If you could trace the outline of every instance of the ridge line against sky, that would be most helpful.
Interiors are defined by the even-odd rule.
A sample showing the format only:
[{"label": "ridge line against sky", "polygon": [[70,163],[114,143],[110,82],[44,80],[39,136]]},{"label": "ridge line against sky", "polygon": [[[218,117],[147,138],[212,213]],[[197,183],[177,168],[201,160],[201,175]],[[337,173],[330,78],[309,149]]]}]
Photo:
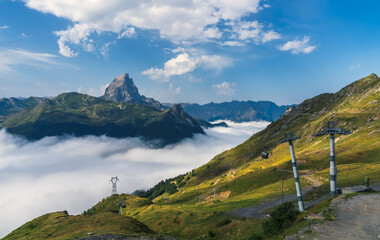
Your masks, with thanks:
[{"label": "ridge line against sky", "polygon": [[53,96],[62,92],[77,91],[97,96],[103,95],[104,86],[116,76],[126,72],[131,74],[142,94],[164,102],[218,102],[234,100],[272,100],[279,104],[293,104],[323,92],[332,92],[357,79],[377,71],[379,46],[374,39],[380,35],[378,28],[380,21],[373,16],[380,4],[374,0],[364,4],[341,1],[330,2],[326,0],[316,1],[289,0],[285,3],[278,0],[243,0],[238,2],[229,0],[183,1],[148,0],[137,1],[123,0],[64,0],[0,0],[0,81],[4,82],[0,90],[0,97],[39,95],[37,96]]}]

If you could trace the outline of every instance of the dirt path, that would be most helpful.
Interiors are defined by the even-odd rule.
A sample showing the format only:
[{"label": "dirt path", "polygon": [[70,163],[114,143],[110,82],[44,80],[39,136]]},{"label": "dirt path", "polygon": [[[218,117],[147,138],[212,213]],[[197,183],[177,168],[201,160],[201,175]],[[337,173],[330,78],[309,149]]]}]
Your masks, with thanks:
[{"label": "dirt path", "polygon": [[366,194],[354,196],[346,201],[342,198],[336,201],[334,205],[337,212],[337,217],[335,221],[324,221],[323,223],[317,224],[302,230],[297,234],[286,238],[286,240],[300,239],[327,240],[331,239],[342,240],[352,240],[356,239],[367,240],[371,240],[380,239],[380,193],[375,193],[373,194]]},{"label": "dirt path", "polygon": [[[265,218],[270,216],[266,213],[263,212],[268,209],[282,204],[282,200],[281,196],[280,198],[276,198],[268,202],[265,202],[260,204],[256,206],[243,208],[232,211],[232,214],[239,217],[256,218]],[[306,209],[313,205],[314,205],[328,198],[330,194],[326,194],[311,202],[305,203],[304,206]],[[291,201],[293,201],[297,199],[297,195],[284,195],[284,202]]]},{"label": "dirt path", "polygon": [[[281,204],[282,202],[282,197],[271,200],[272,201],[262,203],[256,206],[243,208],[232,211],[232,214],[239,217],[256,218],[264,218],[268,217],[268,213],[263,213],[265,210],[270,208]],[[288,201],[292,201],[298,198],[294,195],[284,195],[284,202]]]},{"label": "dirt path", "polygon": [[311,172],[310,174],[302,175],[302,177],[306,179],[312,183],[313,184],[309,187],[315,188],[320,186],[324,183],[322,182],[318,179],[314,177],[316,176],[311,175]]},{"label": "dirt path", "polygon": [[[283,198],[279,197],[267,202],[265,202],[255,206],[243,208],[232,211],[232,214],[239,217],[256,218],[264,218],[268,217],[268,213],[263,213],[265,210],[276,206],[281,204],[282,203],[282,199]],[[301,176],[306,179],[312,183],[312,185],[304,189],[302,189],[302,193],[303,195],[312,189],[318,187],[323,184],[322,183],[322,182],[312,176],[310,172],[305,175]],[[329,197],[329,195],[327,194],[309,203],[305,203],[305,208],[307,208],[320,202]],[[293,201],[297,199],[297,197],[294,193],[293,195],[284,195],[284,202],[291,201]]]}]

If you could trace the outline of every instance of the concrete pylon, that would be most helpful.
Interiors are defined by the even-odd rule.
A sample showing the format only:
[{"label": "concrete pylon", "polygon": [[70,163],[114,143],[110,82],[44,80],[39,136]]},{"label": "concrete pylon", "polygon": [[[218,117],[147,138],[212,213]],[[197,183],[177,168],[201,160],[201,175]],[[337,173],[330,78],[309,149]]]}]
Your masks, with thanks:
[{"label": "concrete pylon", "polygon": [[295,180],[296,189],[297,193],[297,198],[300,212],[304,211],[304,206],[302,196],[302,192],[299,178],[296,161],[293,144],[291,140],[289,142],[291,155],[292,159],[292,164],[293,172]]},{"label": "concrete pylon", "polygon": [[334,134],[330,134],[330,196],[335,196],[336,194],[336,175],[337,177],[335,158],[335,141]]},{"label": "concrete pylon", "polygon": [[293,171],[295,182],[297,194],[297,197],[299,209],[302,213],[304,210],[304,206],[302,196],[302,192],[299,178],[296,161],[293,144],[293,141],[297,139],[300,139],[300,137],[293,137],[295,136],[291,133],[286,133],[284,139],[279,142],[281,143],[288,142],[290,147],[291,158]]},{"label": "concrete pylon", "polygon": [[335,196],[337,193],[337,177],[335,148],[335,134],[348,135],[352,133],[348,130],[343,129],[345,128],[340,127],[336,121],[331,121],[327,122],[326,126],[313,135],[313,136],[317,136],[330,135],[330,196]]}]

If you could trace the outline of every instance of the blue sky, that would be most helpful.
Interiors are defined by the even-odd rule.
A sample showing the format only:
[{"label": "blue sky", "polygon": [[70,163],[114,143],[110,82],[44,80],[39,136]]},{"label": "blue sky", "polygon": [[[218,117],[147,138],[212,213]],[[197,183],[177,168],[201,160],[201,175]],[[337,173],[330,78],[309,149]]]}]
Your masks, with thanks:
[{"label": "blue sky", "polygon": [[102,94],[106,86],[114,77],[128,72],[143,95],[165,102],[194,102],[201,103],[237,100],[270,100],[280,104],[293,104],[323,92],[334,92],[355,80],[373,73],[379,73],[380,59],[380,20],[377,16],[380,9],[380,1],[274,0],[200,0],[185,1],[163,0],[82,0],[0,0],[0,97],[21,96],[54,96],[62,92],[77,91],[97,96]]}]

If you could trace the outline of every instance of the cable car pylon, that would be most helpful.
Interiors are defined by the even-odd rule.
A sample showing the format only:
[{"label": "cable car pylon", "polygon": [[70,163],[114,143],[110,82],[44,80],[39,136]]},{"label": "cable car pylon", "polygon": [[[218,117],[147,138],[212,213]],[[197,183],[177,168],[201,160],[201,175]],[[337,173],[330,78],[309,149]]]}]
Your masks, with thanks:
[{"label": "cable car pylon", "polygon": [[347,135],[352,133],[348,130],[346,130],[338,126],[337,122],[335,121],[331,121],[327,122],[326,126],[313,135],[313,136],[317,136],[330,135],[330,196],[335,196],[337,192],[336,182],[337,178],[337,174],[335,158],[335,134]]},{"label": "cable car pylon", "polygon": [[288,142],[290,147],[290,151],[292,160],[292,164],[293,172],[295,180],[296,189],[297,193],[297,197],[299,209],[302,213],[304,210],[304,206],[302,196],[302,192],[299,178],[297,168],[296,160],[294,151],[293,142],[295,140],[300,139],[300,137],[294,137],[293,133],[287,133],[286,135],[285,133],[284,139],[280,140],[279,144],[280,143]]}]

